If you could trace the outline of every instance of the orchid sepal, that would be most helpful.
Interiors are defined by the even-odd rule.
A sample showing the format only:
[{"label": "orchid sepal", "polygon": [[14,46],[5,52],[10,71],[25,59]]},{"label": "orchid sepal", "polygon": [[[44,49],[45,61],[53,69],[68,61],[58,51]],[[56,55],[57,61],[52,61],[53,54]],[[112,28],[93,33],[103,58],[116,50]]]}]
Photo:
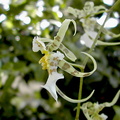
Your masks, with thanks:
[{"label": "orchid sepal", "polygon": [[68,27],[71,21],[73,23],[75,30],[74,36],[76,33],[76,22],[74,20],[70,19],[65,19],[62,24],[56,36],[55,36],[53,41],[55,42],[50,43],[47,47],[48,50],[50,51],[57,50],[62,42],[65,35],[67,31]]},{"label": "orchid sepal", "polygon": [[94,93],[95,90],[93,90],[89,96],[85,98],[79,100],[77,99],[73,99],[67,96],[56,86],[57,93],[63,98],[68,101],[72,103],[81,103],[86,101],[91,98]]},{"label": "orchid sepal", "polygon": [[90,72],[81,72],[76,70],[70,63],[65,60],[64,59],[60,61],[58,66],[63,70],[72,75],[76,77],[85,77],[90,75],[94,73],[97,68],[97,64],[94,58],[90,55],[88,53],[82,52],[82,53],[86,55],[93,61],[94,67],[92,71]]}]

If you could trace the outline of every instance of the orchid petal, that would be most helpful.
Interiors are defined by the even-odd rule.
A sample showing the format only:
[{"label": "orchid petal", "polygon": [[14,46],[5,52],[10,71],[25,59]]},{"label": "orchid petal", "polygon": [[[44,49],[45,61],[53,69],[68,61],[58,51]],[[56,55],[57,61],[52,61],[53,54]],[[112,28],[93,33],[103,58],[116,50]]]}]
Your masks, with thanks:
[{"label": "orchid petal", "polygon": [[80,10],[70,7],[69,6],[67,10],[68,12],[69,13],[70,13],[75,16],[75,17],[80,19],[81,18],[85,16],[84,12],[82,11],[84,10]]},{"label": "orchid petal", "polygon": [[59,48],[66,56],[68,58],[73,61],[75,61],[77,59],[75,55],[73,54],[75,53],[73,53],[61,43]]},{"label": "orchid petal", "polygon": [[57,80],[62,79],[65,77],[63,75],[56,72],[53,72],[53,73],[49,75],[48,79],[45,85],[43,86],[42,87],[49,91],[53,98],[57,101],[58,95],[57,97],[56,88],[56,84]]},{"label": "orchid petal", "polygon": [[62,24],[57,34],[54,38],[54,42],[48,45],[47,47],[49,51],[57,50],[59,47],[61,43],[62,42],[67,30],[70,23],[71,21],[73,23],[75,30],[74,36],[76,33],[76,22],[73,20],[69,19],[65,19]]},{"label": "orchid petal", "polygon": [[83,8],[83,9],[86,14],[87,15],[91,15],[89,14],[93,13],[94,9],[94,3],[89,1],[90,2],[86,2]]},{"label": "orchid petal", "polygon": [[32,44],[32,49],[34,52],[38,52],[40,49],[36,41],[37,41],[37,37],[34,37]]},{"label": "orchid petal", "polygon": [[[101,6],[96,6],[94,7],[94,11],[97,13],[98,12],[102,9],[103,10],[107,10],[107,8],[103,6],[99,5]],[[106,11],[101,11],[104,12]]]},{"label": "orchid petal", "polygon": [[80,100],[74,99],[71,98],[67,96],[56,86],[57,93],[63,98],[68,101],[72,103],[79,103],[84,102],[91,98],[94,92],[94,89],[89,96],[85,98]]},{"label": "orchid petal", "polygon": [[119,90],[113,99],[112,102],[108,103],[110,102],[102,103],[106,106],[104,107],[110,107],[114,105],[117,101],[120,95],[120,90]]},{"label": "orchid petal", "polygon": [[99,115],[103,120],[105,120],[109,117],[103,113]]},{"label": "orchid petal", "polygon": [[43,42],[48,42],[52,43],[54,41],[52,39],[48,38],[41,38],[40,40]]},{"label": "orchid petal", "polygon": [[94,6],[94,3],[92,2],[86,2],[84,8],[83,6],[83,10],[79,10],[71,7],[68,7],[67,11],[69,12],[67,13],[70,13],[75,16],[75,17],[80,19],[83,18],[88,18],[86,17],[91,16],[105,12],[107,9],[103,6]]},{"label": "orchid petal", "polygon": [[92,60],[94,65],[94,69],[90,72],[80,72],[75,69],[71,64],[64,60],[62,60],[60,61],[58,66],[63,70],[74,76],[79,77],[85,77],[90,75],[97,69],[97,65],[95,60],[91,55],[87,54],[89,53],[81,52],[86,55]]},{"label": "orchid petal", "polygon": [[[73,55],[75,54],[71,52],[73,51],[71,51],[67,48],[61,43],[59,47],[59,48],[66,56],[66,57],[72,61],[75,61],[77,59],[75,55]],[[48,42],[52,43],[54,41],[52,39],[46,38],[41,38],[41,41],[44,42]]]},{"label": "orchid petal", "polygon": [[[97,32],[91,31],[90,31],[85,33],[81,36],[80,41],[83,41],[85,45],[89,48],[91,48],[92,44],[93,44],[93,40],[90,39],[91,36],[94,40],[97,34]],[[89,36],[90,36],[90,37],[89,38]]]},{"label": "orchid petal", "polygon": [[57,97],[58,99],[56,92],[56,86],[55,88],[57,80],[62,79],[64,78],[63,74],[61,74],[57,72],[57,67],[59,66],[57,66],[60,59],[61,61],[64,57],[64,55],[58,51],[56,53],[52,53],[49,57],[48,64],[49,62],[49,69],[48,67],[49,76],[47,81],[45,85],[43,86],[42,87],[48,90],[54,99],[57,101]]},{"label": "orchid petal", "polygon": [[108,46],[116,45],[120,45],[120,42],[105,42],[98,40],[97,43],[99,45],[107,45],[105,46],[109,45]]},{"label": "orchid petal", "polygon": [[[97,35],[97,32],[93,31],[89,31],[85,33],[81,36],[80,40],[86,43],[85,44],[85,45],[90,48],[91,48],[92,45],[94,40]],[[120,42],[105,42],[98,40],[97,41],[97,45],[106,45],[110,46],[115,45],[120,45]]]},{"label": "orchid petal", "polygon": [[37,35],[37,37],[34,37],[32,44],[32,50],[35,52],[39,52],[37,51],[41,50],[39,51],[46,50],[46,46],[45,46],[44,42],[41,41],[41,37],[40,39]]}]

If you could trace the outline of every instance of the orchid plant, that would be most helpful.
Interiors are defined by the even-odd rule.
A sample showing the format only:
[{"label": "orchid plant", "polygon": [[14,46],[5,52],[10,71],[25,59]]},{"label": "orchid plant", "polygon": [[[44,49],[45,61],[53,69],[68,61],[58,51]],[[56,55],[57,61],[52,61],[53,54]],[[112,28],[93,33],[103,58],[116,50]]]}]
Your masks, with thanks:
[{"label": "orchid plant", "polygon": [[[117,93],[111,103],[107,102],[99,104],[97,101],[97,103],[87,102],[81,105],[80,107],[80,103],[86,101],[90,98],[91,98],[94,92],[94,89],[89,96],[83,99],[81,99],[80,94],[82,90],[80,88],[78,99],[73,99],[67,96],[57,87],[56,82],[60,79],[64,79],[64,77],[63,73],[58,73],[58,68],[76,77],[80,77],[80,81],[82,81],[84,77],[90,76],[90,75],[94,73],[97,68],[97,64],[95,60],[90,54],[95,46],[96,45],[120,45],[120,42],[113,43],[100,41],[98,38],[101,32],[110,36],[114,38],[116,37],[120,37],[120,34],[115,34],[108,30],[104,28],[104,25],[113,7],[109,10],[107,9],[103,6],[94,6],[94,2],[86,2],[82,10],[75,9],[69,6],[67,11],[73,15],[77,18],[82,22],[82,26],[84,30],[84,34],[82,35],[80,39],[84,41],[86,46],[90,48],[90,49],[89,53],[85,52],[80,52],[85,55],[86,55],[86,57],[84,63],[80,65],[74,63],[77,58],[74,54],[74,53],[64,46],[62,42],[67,31],[69,27],[70,22],[72,22],[74,26],[75,31],[74,36],[76,33],[76,22],[72,19],[65,19],[62,24],[57,34],[54,38],[53,40],[49,38],[34,37],[32,47],[32,51],[36,52],[40,51],[43,55],[43,57],[39,60],[39,64],[41,64],[43,69],[48,71],[48,78],[46,84],[42,86],[44,88],[49,91],[49,92],[57,102],[58,98],[57,93],[66,100],[73,103],[78,103],[76,115],[76,120],[78,120],[80,112],[79,113],[80,109],[82,110],[85,116],[88,120],[107,120],[107,115],[98,113],[105,107],[110,107],[114,105],[117,101],[119,97],[120,91],[120,89]],[[108,15],[103,24],[103,25],[98,24],[94,16],[107,11]],[[93,64],[93,70],[89,72],[84,72],[84,70],[89,57],[92,60]],[[65,56],[66,57],[73,62],[72,63],[65,60]],[[79,68],[83,71],[79,71],[75,69],[75,67]],[[119,0],[117,2],[118,5]]]}]

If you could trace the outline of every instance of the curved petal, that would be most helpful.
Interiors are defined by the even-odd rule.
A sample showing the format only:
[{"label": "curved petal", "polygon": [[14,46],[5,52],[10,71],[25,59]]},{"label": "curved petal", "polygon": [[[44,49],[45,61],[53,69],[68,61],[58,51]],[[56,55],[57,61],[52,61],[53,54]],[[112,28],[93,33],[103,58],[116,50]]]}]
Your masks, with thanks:
[{"label": "curved petal", "polygon": [[[88,120],[93,120],[90,116],[90,114],[89,113],[92,113],[88,111],[90,110],[88,110],[88,106],[91,105],[89,106],[94,105],[90,102],[86,102],[85,104],[84,102],[80,108],[80,110],[81,108],[84,114],[87,119]],[[93,110],[92,108],[92,112],[93,113],[94,108]],[[75,109],[76,109],[76,108],[75,107]]]},{"label": "curved petal", "polygon": [[51,44],[50,43],[47,47],[49,51],[57,50],[59,47],[61,43],[62,42],[67,30],[70,23],[71,21],[73,23],[75,30],[74,36],[76,33],[76,22],[74,20],[70,19],[65,19],[62,24],[56,36],[55,35],[54,40]]},{"label": "curved petal", "polygon": [[110,46],[115,45],[120,45],[120,42],[105,42],[98,40],[97,39],[97,44],[100,45],[106,45]]},{"label": "curved petal", "polygon": [[38,52],[40,49],[40,48],[37,43],[38,42],[36,42],[38,37],[34,37],[32,44],[32,49],[34,52]]},{"label": "curved petal", "polygon": [[103,6],[99,5],[101,6],[95,6],[94,8],[94,12],[96,12],[96,13],[100,11],[105,12],[104,10],[107,10],[107,8]]},{"label": "curved petal", "polygon": [[117,101],[120,95],[120,90],[119,90],[113,99],[110,103],[108,102],[102,103],[106,106],[104,107],[110,107],[114,105]]},{"label": "curved petal", "polygon": [[80,19],[81,18],[85,16],[85,15],[83,10],[79,10],[71,7],[68,7],[67,11],[69,12],[67,13],[70,13],[75,16],[75,17]]},{"label": "curved petal", "polygon": [[73,61],[75,61],[77,59],[75,55],[67,48],[61,43],[59,49],[65,54],[67,58]]},{"label": "curved petal", "polygon": [[85,77],[91,75],[97,68],[97,64],[94,58],[90,55],[88,53],[82,52],[82,53],[86,55],[92,60],[94,65],[94,69],[90,72],[80,72],[75,69],[72,65],[63,59],[64,60],[59,61],[59,62],[58,66],[63,70],[74,76],[79,77]]},{"label": "curved petal", "polygon": [[57,93],[63,98],[68,101],[72,103],[79,103],[84,102],[91,98],[94,92],[94,90],[92,91],[90,95],[86,98],[79,100],[70,98],[67,96],[56,86]]},{"label": "curved petal", "polygon": [[37,37],[34,37],[32,44],[32,49],[34,52],[38,52],[40,50],[41,51],[46,50],[46,46],[45,46],[44,42],[42,42],[40,37],[36,36]]}]

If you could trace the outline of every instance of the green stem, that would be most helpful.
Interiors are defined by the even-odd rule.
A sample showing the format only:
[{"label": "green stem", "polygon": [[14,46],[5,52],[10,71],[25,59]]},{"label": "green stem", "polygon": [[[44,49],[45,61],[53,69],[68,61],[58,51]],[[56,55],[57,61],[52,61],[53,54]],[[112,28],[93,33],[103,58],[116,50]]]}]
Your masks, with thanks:
[{"label": "green stem", "polygon": [[119,3],[120,5],[120,0],[117,0],[115,3],[109,10],[111,13],[116,7],[116,5],[117,7]]},{"label": "green stem", "polygon": [[[118,4],[120,4],[120,0],[119,0],[108,10],[107,14],[108,13],[105,20],[104,21],[104,22],[100,28],[96,37],[92,45],[92,46],[88,52],[90,54],[91,54],[95,47],[95,45],[102,31],[102,29],[104,26],[111,13]],[[85,58],[83,63],[84,69],[86,65],[89,58],[86,56],[86,58]]]},{"label": "green stem", "polygon": [[[104,21],[104,22],[100,28],[96,37],[89,51],[88,52],[90,55],[94,49],[98,39],[102,31],[102,29],[104,26],[106,22],[110,15],[110,12],[108,12],[108,13],[105,20]],[[83,63],[84,69],[86,65],[89,58],[86,56],[83,62]]]},{"label": "green stem", "polygon": [[[79,88],[78,99],[79,101],[82,97],[82,93],[83,81],[83,77],[81,77],[80,80]],[[78,103],[77,106],[77,108],[75,120],[79,120],[80,112],[80,105],[82,104]],[[83,72],[84,72],[84,69],[80,70]]]},{"label": "green stem", "polygon": [[[109,10],[105,20],[104,21],[104,22],[100,28],[96,37],[93,43],[91,48],[90,49],[88,53],[91,54],[95,47],[97,41],[102,31],[102,29],[104,26],[111,13],[115,7],[119,4],[120,4],[120,0],[118,0]],[[82,93],[83,81],[83,77],[81,77],[80,80],[79,91],[78,95],[78,99],[79,101],[82,97]],[[75,120],[79,120],[80,112],[80,105],[82,104],[78,103],[77,106],[77,108]],[[89,58],[86,56],[83,62],[82,66],[85,67],[80,71],[84,72],[84,70]]]},{"label": "green stem", "polygon": [[[107,16],[105,20],[98,33],[93,43],[91,48],[90,49],[88,53],[90,54],[93,50],[97,41],[99,36],[101,32],[103,27],[104,27],[105,23],[108,18],[110,14],[110,11],[107,15]],[[80,80],[80,84],[79,88],[78,99],[81,99],[82,97],[82,91],[83,81],[83,77],[81,77]],[[79,120],[80,112],[80,103],[78,103],[77,106],[77,108],[75,120]],[[84,72],[85,67],[89,58],[86,56],[83,62],[84,69],[83,67],[82,72]]]}]

